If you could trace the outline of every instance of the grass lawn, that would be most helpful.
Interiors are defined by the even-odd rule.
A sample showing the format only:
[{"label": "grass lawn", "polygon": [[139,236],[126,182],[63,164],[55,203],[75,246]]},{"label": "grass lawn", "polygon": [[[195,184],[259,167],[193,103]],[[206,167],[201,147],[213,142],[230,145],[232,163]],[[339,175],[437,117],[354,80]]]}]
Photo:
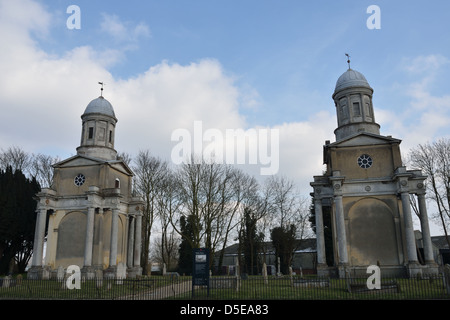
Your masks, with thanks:
[{"label": "grass lawn", "polygon": [[25,279],[20,281],[16,279],[11,281],[11,287],[0,287],[0,299],[75,299],[79,300],[86,299],[116,299],[154,290],[156,288],[165,284],[165,282],[150,278],[135,280],[124,279],[120,281],[114,280],[104,280],[100,282],[93,280],[81,281],[80,289],[67,289],[63,281],[49,280],[31,280]]},{"label": "grass lawn", "polygon": [[[270,279],[265,283],[262,277],[249,277],[249,279],[240,281],[239,290],[233,289],[210,289],[208,294],[206,288],[200,288],[196,290],[194,299],[207,299],[240,300],[251,299],[298,300],[324,300],[373,299],[403,300],[404,299],[450,299],[450,294],[447,294],[441,278],[420,280],[418,279],[391,279],[397,283],[398,290],[389,288],[380,290],[365,290],[364,292],[350,293],[348,289],[348,285],[346,279],[329,279],[329,286],[313,286],[315,285],[301,287],[293,286],[290,277],[278,278],[274,277]],[[358,279],[352,281],[365,284],[366,279]],[[176,298],[186,299],[190,298],[190,294],[178,297]]]},{"label": "grass lawn", "polygon": [[[295,300],[299,299],[312,300],[385,299],[399,300],[408,299],[450,299],[441,277],[431,279],[391,279],[398,284],[398,290],[368,290],[357,293],[349,293],[348,288],[348,282],[344,279],[325,279],[328,286],[314,286],[315,282],[302,286],[293,286],[291,279],[287,277],[269,277],[266,283],[263,277],[248,277],[248,279],[239,281],[238,289],[234,288],[210,288],[209,294],[205,287],[196,287],[193,298],[192,296],[191,277],[181,277],[177,279],[159,276],[152,276],[137,280],[125,279],[119,283],[115,280],[104,280],[100,284],[93,280],[81,281],[81,289],[67,289],[62,282],[54,280],[24,280],[13,279],[10,283],[10,287],[0,286],[0,299],[116,299],[141,299],[160,298],[159,294],[165,290],[164,298],[171,299],[200,299],[223,300],[256,300],[260,299],[283,300]],[[170,294],[176,285],[183,288],[185,293],[174,295]],[[366,279],[358,279],[351,282],[365,284]]]}]

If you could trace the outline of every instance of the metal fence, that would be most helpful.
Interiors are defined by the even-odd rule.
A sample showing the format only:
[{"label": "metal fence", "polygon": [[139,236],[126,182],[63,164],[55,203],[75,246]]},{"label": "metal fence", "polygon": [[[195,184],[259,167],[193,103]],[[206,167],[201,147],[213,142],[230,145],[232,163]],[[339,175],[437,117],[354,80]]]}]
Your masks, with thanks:
[{"label": "metal fence", "polygon": [[244,279],[233,277],[210,277],[209,286],[192,286],[191,277],[172,277],[154,276],[135,279],[81,280],[78,289],[68,287],[67,280],[38,280],[11,278],[0,279],[0,299],[66,299],[71,300],[94,299],[153,300],[174,299],[193,300],[197,299],[220,300],[262,300],[266,299],[275,300],[323,300],[386,299],[390,300],[417,299],[450,299],[450,290],[447,280],[443,275],[429,277],[400,279],[383,279],[379,289],[370,289],[367,285],[367,278],[350,278],[346,279],[283,277],[267,277],[257,276]]}]

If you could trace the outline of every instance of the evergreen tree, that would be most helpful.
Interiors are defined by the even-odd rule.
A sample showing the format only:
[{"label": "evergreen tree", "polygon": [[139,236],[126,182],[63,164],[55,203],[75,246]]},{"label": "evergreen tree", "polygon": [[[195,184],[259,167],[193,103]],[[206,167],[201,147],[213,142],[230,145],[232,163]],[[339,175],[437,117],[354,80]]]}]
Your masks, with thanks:
[{"label": "evergreen tree", "polygon": [[195,216],[190,215],[186,218],[181,215],[180,222],[180,230],[182,234],[182,240],[179,247],[179,251],[178,272],[182,274],[192,274],[192,252],[194,248],[193,246],[194,228],[195,224],[194,222]]},{"label": "evergreen tree", "polygon": [[[291,224],[289,227],[275,227],[271,232],[271,238],[275,252],[276,257],[280,257],[280,269],[283,274],[288,274],[289,266],[291,266],[296,243],[296,226]],[[278,258],[276,262],[278,268]]]},{"label": "evergreen tree", "polygon": [[34,199],[35,194],[40,191],[40,186],[34,178],[30,180],[25,177],[21,170],[17,170],[13,171],[11,167],[7,167],[5,171],[0,171],[0,274],[12,272],[10,269],[12,259],[15,259],[19,273],[25,272],[25,268],[31,257],[33,247],[36,218],[36,202]]},{"label": "evergreen tree", "polygon": [[241,231],[240,240],[240,245],[242,249],[244,255],[244,259],[243,272],[253,275],[259,274],[258,273],[259,268],[258,263],[258,253],[260,252],[261,244],[263,240],[263,234],[261,233],[258,234],[256,225],[257,221],[252,214],[251,209],[245,207],[244,214],[243,227]]}]

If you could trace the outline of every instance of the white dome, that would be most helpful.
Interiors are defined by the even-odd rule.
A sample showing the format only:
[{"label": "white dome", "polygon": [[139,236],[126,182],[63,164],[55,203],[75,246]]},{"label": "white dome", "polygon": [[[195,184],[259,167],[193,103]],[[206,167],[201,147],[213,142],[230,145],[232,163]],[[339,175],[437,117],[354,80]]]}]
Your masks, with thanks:
[{"label": "white dome", "polygon": [[364,75],[357,71],[352,69],[349,69],[341,75],[338,79],[336,83],[335,92],[336,92],[345,88],[352,87],[366,87],[371,88]]},{"label": "white dome", "polygon": [[114,110],[110,102],[104,98],[105,97],[100,96],[89,103],[84,112],[84,114],[97,113],[104,114],[115,118],[115,115]]}]

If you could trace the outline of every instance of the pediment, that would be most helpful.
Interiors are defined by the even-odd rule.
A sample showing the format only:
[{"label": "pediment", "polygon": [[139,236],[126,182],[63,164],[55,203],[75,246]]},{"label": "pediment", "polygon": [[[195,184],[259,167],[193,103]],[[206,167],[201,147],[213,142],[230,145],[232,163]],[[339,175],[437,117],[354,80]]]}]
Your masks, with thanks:
[{"label": "pediment", "polygon": [[71,167],[78,166],[82,166],[99,165],[106,162],[103,160],[97,159],[84,156],[77,155],[59,162],[53,165],[53,167],[58,168]]},{"label": "pediment", "polygon": [[133,175],[133,173],[132,171],[126,163],[120,160],[116,160],[118,161],[114,161],[108,162],[111,167],[128,175]]},{"label": "pediment", "polygon": [[328,145],[328,147],[348,147],[357,146],[372,145],[393,144],[397,144],[401,143],[401,140],[388,136],[384,136],[370,133],[362,132],[346,138],[335,142]]},{"label": "pediment", "polygon": [[104,165],[108,165],[112,168],[125,174],[129,175],[133,175],[132,170],[121,160],[106,160],[98,159],[80,155],[76,155],[72,157],[59,162],[53,165],[54,168],[67,168],[74,167],[89,166]]}]

